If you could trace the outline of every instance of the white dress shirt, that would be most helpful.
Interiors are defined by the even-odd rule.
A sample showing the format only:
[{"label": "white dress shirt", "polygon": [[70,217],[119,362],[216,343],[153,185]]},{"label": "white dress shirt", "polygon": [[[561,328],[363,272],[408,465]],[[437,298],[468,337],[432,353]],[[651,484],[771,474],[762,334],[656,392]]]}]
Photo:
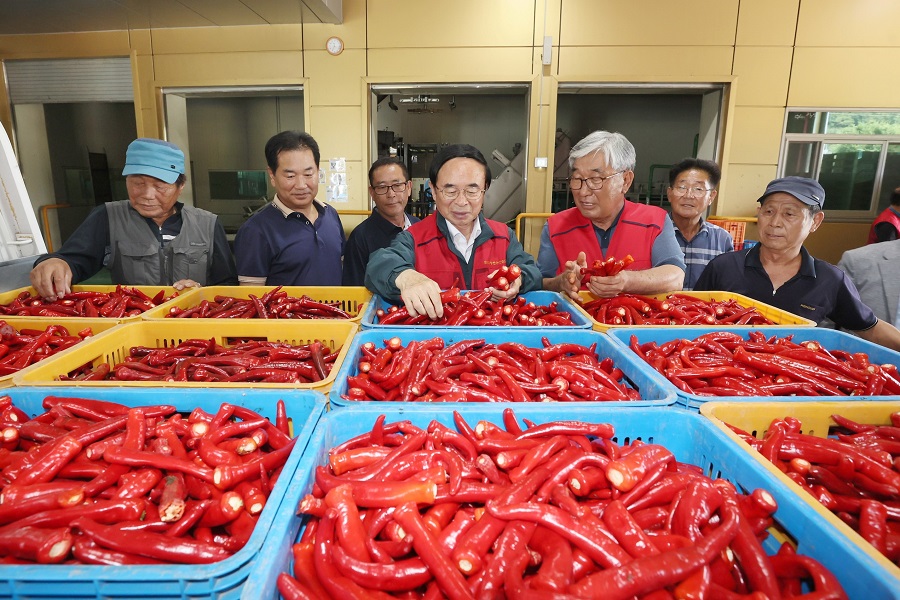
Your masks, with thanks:
[{"label": "white dress shirt", "polygon": [[464,258],[467,263],[470,261],[475,241],[481,232],[480,219],[475,219],[472,232],[468,240],[451,222],[447,221],[448,230],[451,235],[451,239],[455,247]]}]

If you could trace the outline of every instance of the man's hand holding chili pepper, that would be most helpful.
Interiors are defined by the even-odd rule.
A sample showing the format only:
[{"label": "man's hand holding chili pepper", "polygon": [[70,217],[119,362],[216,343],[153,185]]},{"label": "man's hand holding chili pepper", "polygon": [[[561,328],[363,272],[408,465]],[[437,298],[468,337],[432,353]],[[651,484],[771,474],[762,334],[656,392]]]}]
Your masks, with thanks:
[{"label": "man's hand holding chili pepper", "polygon": [[439,285],[433,280],[413,269],[407,269],[396,276],[395,284],[400,291],[401,298],[410,316],[426,315],[432,319],[437,319],[443,316],[443,304],[441,300],[441,291]]},{"label": "man's hand holding chili pepper", "polygon": [[599,298],[609,298],[614,297],[623,292],[628,285],[628,273],[624,271],[612,276],[591,276],[588,282],[587,288],[590,293]]},{"label": "man's hand holding chili pepper", "polygon": [[492,300],[506,300],[514,298],[518,295],[522,283],[521,276],[521,269],[518,265],[514,264],[507,267],[505,266],[492,273],[488,276],[489,286],[484,289],[490,291]]}]

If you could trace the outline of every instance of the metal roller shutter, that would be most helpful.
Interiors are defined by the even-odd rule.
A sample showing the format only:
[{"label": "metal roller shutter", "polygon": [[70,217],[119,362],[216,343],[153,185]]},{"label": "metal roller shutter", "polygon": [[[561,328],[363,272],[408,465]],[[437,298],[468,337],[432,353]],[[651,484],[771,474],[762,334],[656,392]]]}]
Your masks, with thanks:
[{"label": "metal roller shutter", "polygon": [[5,65],[11,104],[34,104],[88,102],[134,102],[134,97],[130,58],[125,57],[116,58],[63,59],[41,60],[7,60]]}]

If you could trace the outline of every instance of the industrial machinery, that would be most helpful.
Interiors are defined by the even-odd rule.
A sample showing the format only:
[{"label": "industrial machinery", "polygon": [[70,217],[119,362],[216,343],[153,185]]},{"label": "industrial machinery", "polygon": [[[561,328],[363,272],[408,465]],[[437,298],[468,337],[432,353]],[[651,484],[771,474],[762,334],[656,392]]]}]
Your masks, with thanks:
[{"label": "industrial machinery", "polygon": [[486,191],[483,209],[485,217],[491,219],[502,222],[509,222],[514,220],[518,214],[524,211],[526,198],[525,191],[525,151],[520,151],[510,160],[498,150],[493,150],[492,157],[506,168],[497,177],[492,180],[490,188]]}]

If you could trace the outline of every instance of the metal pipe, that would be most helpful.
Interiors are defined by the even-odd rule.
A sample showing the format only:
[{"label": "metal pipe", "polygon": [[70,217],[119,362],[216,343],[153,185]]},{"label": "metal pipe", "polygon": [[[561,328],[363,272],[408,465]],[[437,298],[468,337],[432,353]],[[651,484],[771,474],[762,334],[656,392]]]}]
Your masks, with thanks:
[{"label": "metal pipe", "polygon": [[42,224],[48,252],[53,252],[54,250],[50,228],[48,214],[50,209],[68,208],[70,204],[50,204],[41,206],[40,211]]}]

